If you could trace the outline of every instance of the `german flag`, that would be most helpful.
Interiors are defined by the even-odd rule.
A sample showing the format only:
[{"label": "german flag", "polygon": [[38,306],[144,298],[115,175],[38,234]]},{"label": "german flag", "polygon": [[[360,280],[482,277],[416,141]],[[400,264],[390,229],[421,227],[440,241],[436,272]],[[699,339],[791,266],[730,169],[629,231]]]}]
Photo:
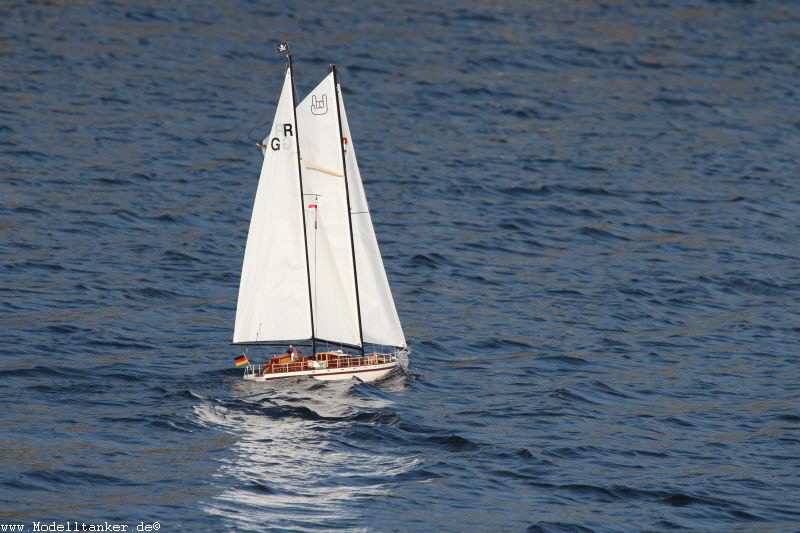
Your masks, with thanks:
[{"label": "german flag", "polygon": [[246,364],[250,363],[249,362],[248,358],[244,355],[238,357],[234,359],[236,366],[240,366]]}]

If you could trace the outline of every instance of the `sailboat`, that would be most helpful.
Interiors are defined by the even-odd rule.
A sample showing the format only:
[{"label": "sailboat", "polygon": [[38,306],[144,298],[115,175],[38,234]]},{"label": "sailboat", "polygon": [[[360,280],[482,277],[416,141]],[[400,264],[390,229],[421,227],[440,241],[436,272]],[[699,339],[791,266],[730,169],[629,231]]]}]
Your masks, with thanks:
[{"label": "sailboat", "polygon": [[246,352],[235,362],[245,366],[244,380],[267,381],[291,378],[326,380],[358,379],[369,382],[383,378],[406,360],[408,349],[385,272],[362,183],[335,65],[313,91],[298,104],[295,93],[291,53],[286,43],[280,43],[277,50],[287,55],[288,64],[272,128],[258,145],[264,157],[249,228],[242,269],[233,338],[234,346],[291,345],[285,354],[274,354],[262,363],[251,362]]}]

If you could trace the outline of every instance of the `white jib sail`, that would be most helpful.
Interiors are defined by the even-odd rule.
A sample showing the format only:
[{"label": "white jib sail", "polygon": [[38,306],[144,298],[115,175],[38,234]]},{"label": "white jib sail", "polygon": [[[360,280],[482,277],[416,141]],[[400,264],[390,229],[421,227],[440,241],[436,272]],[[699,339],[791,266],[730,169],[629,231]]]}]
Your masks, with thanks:
[{"label": "white jib sail", "polygon": [[303,233],[303,214],[297,158],[296,125],[294,121],[293,98],[290,73],[288,68],[271,130],[265,138],[264,158],[253,209],[242,269],[233,341],[238,342],[271,341],[294,339],[308,339],[312,336],[305,251]]},{"label": "white jib sail", "polygon": [[331,73],[297,106],[297,117],[300,135],[304,200],[315,332],[316,338],[353,345],[360,344],[353,263],[339,128],[333,77]]},{"label": "white jib sail", "polygon": [[364,342],[402,347],[406,347],[406,342],[395,306],[371,220],[358,166],[353,142],[347,120],[340,87],[338,87],[342,126],[342,134],[345,140],[345,157],[350,197],[357,269]]}]

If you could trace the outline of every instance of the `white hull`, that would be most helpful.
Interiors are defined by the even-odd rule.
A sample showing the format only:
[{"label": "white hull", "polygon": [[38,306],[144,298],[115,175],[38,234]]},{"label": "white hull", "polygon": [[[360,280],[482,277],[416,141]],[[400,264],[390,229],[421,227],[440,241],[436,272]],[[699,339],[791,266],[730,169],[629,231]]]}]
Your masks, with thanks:
[{"label": "white hull", "polygon": [[400,364],[396,360],[387,363],[339,368],[315,369],[285,372],[274,372],[266,374],[260,374],[252,372],[248,369],[243,378],[244,380],[260,382],[294,378],[310,378],[327,381],[346,380],[356,377],[362,381],[367,382],[375,381],[384,377]]}]

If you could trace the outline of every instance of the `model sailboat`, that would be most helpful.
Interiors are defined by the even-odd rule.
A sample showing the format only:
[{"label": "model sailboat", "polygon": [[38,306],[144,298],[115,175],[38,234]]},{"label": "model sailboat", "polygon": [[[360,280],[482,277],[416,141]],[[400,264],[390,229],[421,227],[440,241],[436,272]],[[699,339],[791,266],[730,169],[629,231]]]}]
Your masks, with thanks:
[{"label": "model sailboat", "polygon": [[[245,354],[236,363],[247,365],[243,379],[258,381],[302,377],[329,380],[357,378],[367,382],[382,378],[396,368],[407,347],[380,255],[359,172],[335,67],[302,102],[296,105],[291,56],[285,43],[280,43],[278,52],[287,52],[288,65],[272,128],[260,145],[264,157],[249,230],[241,276],[233,343],[239,345],[264,345],[293,342],[286,355],[274,355],[264,364],[252,364]],[[308,345],[311,353],[302,356],[294,345]]]}]

